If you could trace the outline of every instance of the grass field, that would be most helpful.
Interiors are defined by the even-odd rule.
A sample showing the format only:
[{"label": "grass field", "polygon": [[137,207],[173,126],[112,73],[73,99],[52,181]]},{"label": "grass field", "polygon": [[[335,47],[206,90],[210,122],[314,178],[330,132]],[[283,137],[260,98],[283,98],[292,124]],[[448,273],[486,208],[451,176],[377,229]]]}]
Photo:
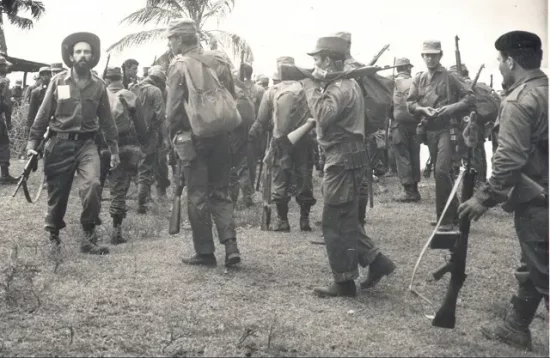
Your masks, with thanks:
[{"label": "grass field", "polygon": [[[478,331],[482,322],[499,319],[509,306],[509,301],[516,288],[513,272],[519,261],[519,248],[510,215],[494,208],[472,227],[467,270],[468,277],[460,296],[455,330],[447,330],[431,327],[418,300],[408,294],[408,285],[414,263],[432,228],[428,223],[434,216],[433,181],[422,182],[423,201],[419,204],[396,204],[389,199],[399,191],[397,179],[392,177],[389,184],[390,194],[375,196],[375,209],[369,209],[367,231],[398,266],[397,272],[370,291],[360,291],[357,298],[319,299],[312,294],[312,287],[329,283],[331,276],[324,246],[310,245],[310,240],[319,238],[321,201],[313,208],[312,223],[317,222],[311,234],[298,231],[298,209],[295,201],[291,203],[291,234],[259,231],[260,205],[235,212],[243,261],[240,268],[225,272],[224,267],[202,268],[182,265],[180,257],[194,253],[187,223],[179,236],[168,236],[167,231],[170,203],[154,204],[150,215],[136,216],[136,201],[129,201],[130,213],[124,224],[132,239],[130,243],[111,248],[111,255],[93,258],[78,252],[80,203],[74,188],[66,220],[69,226],[62,232],[64,262],[57,266],[48,256],[48,240],[42,226],[46,208],[45,193],[39,205],[27,204],[21,194],[13,200],[10,196],[13,187],[0,186],[1,223],[0,228],[0,356],[416,356],[548,356],[548,315],[542,304],[533,324],[534,352],[523,352],[499,343],[485,340]],[[428,274],[445,260],[443,251],[429,251],[416,280],[418,289],[438,303],[442,300],[448,277],[437,283],[427,282]],[[105,201],[102,217],[105,224],[97,229],[104,242],[108,242],[111,228]],[[22,169],[22,163],[14,160],[11,168],[15,176]],[[223,248],[218,246],[218,262],[223,263]]]}]

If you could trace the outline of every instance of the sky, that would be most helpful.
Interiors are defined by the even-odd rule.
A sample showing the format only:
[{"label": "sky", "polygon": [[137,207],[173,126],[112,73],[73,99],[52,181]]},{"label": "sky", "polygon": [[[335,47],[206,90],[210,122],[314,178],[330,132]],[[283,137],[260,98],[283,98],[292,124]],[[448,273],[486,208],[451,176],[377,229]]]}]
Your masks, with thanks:
[{"label": "sky", "polygon": [[[408,57],[415,66],[413,72],[424,70],[420,50],[424,40],[433,39],[442,41],[444,55],[441,63],[446,67],[454,64],[454,36],[459,35],[462,61],[467,64],[472,78],[482,62],[488,68],[482,72],[481,80],[487,82],[490,74],[494,74],[495,88],[500,89],[501,78],[498,72],[494,42],[503,33],[513,30],[524,30],[537,33],[542,38],[544,54],[543,67],[547,67],[548,19],[548,4],[546,0],[383,0],[236,0],[235,10],[218,24],[214,22],[207,29],[220,29],[237,33],[251,44],[255,59],[253,65],[256,73],[271,75],[276,69],[275,58],[286,54],[295,57],[297,64],[306,67],[312,67],[312,59],[305,53],[313,48],[318,37],[339,31],[352,32],[352,54],[358,61],[367,62],[388,42],[391,48],[379,60],[378,65],[392,65],[394,57]],[[33,30],[22,31],[6,23],[5,30],[9,56],[48,63],[61,61],[60,49],[63,38],[72,32],[89,31],[97,34],[102,40],[102,58],[95,70],[101,73],[105,65],[107,47],[125,35],[142,29],[119,24],[122,18],[145,5],[145,0],[43,0],[47,12],[35,25]],[[166,39],[111,55],[111,64],[119,66],[127,58],[135,58],[143,65],[149,66],[155,58],[167,49]],[[9,75],[13,79],[23,78],[21,72]]]}]

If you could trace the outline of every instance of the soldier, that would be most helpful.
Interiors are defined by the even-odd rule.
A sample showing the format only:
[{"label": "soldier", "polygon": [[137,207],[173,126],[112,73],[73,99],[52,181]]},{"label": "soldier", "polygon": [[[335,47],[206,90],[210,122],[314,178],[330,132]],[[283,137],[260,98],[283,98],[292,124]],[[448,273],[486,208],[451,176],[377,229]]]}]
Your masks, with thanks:
[{"label": "soldier", "polygon": [[108,95],[103,80],[91,74],[91,70],[100,60],[100,40],[94,33],[80,32],[67,36],[62,43],[62,59],[72,69],[55,77],[50,83],[46,91],[45,97],[32,126],[27,147],[27,155],[37,154],[35,150],[49,125],[51,136],[44,149],[44,164],[48,193],[48,211],[45,221],[54,253],[59,250],[60,242],[59,231],[66,226],[64,220],[71,188],[75,175],[80,186],[79,193],[83,208],[80,220],[84,234],[81,243],[80,252],[91,254],[108,254],[108,247],[98,246],[95,230],[100,209],[100,161],[97,147],[94,141],[97,132],[100,128],[111,152],[111,168],[116,168],[119,163],[117,139],[118,132],[110,110]]},{"label": "soldier", "polygon": [[122,64],[123,78],[123,83],[125,88],[128,89],[134,85],[137,84],[137,75],[139,63],[134,59],[128,59]]},{"label": "soldier", "polygon": [[143,109],[145,122],[147,126],[150,139],[147,148],[144,148],[144,154],[139,164],[138,173],[138,213],[143,214],[147,212],[146,203],[153,182],[157,181],[157,193],[159,197],[166,196],[165,186],[160,186],[160,180],[158,180],[158,170],[159,156],[164,152],[164,148],[169,148],[165,111],[165,105],[163,93],[166,88],[166,75],[160,66],[152,66],[149,70],[149,76],[131,89],[136,94]]},{"label": "soldier", "polygon": [[30,127],[31,128],[37,113],[44,99],[47,88],[51,79],[51,72],[50,67],[42,67],[39,71],[40,80],[41,86],[35,89],[31,92],[30,99],[30,103],[28,112],[27,123],[27,127],[30,131]]},{"label": "soldier", "polygon": [[122,70],[118,67],[107,68],[105,79],[108,85],[110,108],[118,130],[118,145],[120,153],[121,162],[119,166],[110,171],[110,180],[111,202],[109,211],[113,221],[113,229],[111,239],[113,245],[121,244],[128,241],[122,234],[122,222],[126,215],[127,210],[126,203],[126,196],[131,182],[131,178],[137,171],[137,167],[141,153],[138,144],[146,147],[150,138],[143,115],[144,113],[140,102],[135,94],[124,88],[122,81]]},{"label": "soldier", "polygon": [[398,175],[404,190],[404,194],[394,200],[401,202],[414,202],[422,200],[418,188],[418,184],[420,181],[420,143],[417,138],[416,131],[418,120],[409,113],[406,102],[412,81],[411,70],[413,66],[408,58],[400,58],[396,60],[397,74],[394,80],[395,82],[393,100],[393,108],[391,126],[393,152],[396,158]]},{"label": "soldier", "polygon": [[232,166],[230,180],[229,191],[234,204],[237,204],[239,192],[241,189],[243,198],[243,203],[247,208],[253,205],[252,194],[253,196],[252,175],[252,171],[248,169],[254,164],[249,159],[249,150],[252,146],[249,142],[249,137],[248,132],[256,117],[256,112],[254,102],[254,95],[250,87],[247,85],[246,80],[251,81],[247,76],[246,70],[243,74],[245,77],[245,81],[240,81],[239,76],[239,70],[235,69],[233,75],[237,97],[237,108],[242,119],[242,123],[229,134],[232,153]]},{"label": "soldier", "polygon": [[[394,263],[382,253],[365,233],[358,220],[359,187],[369,160],[364,145],[365,126],[364,113],[364,102],[361,90],[356,80],[340,79],[323,85],[313,81],[303,81],[309,108],[316,122],[317,138],[326,155],[325,173],[323,178],[322,189],[324,200],[322,227],[329,261],[334,278],[334,283],[328,287],[317,288],[313,290],[320,296],[356,296],[356,288],[354,280],[358,277],[358,262],[362,267],[370,266],[367,278],[361,285],[364,289],[372,287],[383,277],[392,273],[395,268]],[[342,64],[349,47],[349,43],[339,37],[323,37],[318,39],[316,48],[309,55],[313,57],[316,68],[315,72],[324,71],[331,72],[344,70]]]},{"label": "soldier", "polygon": [[23,97],[23,90],[22,86],[23,86],[22,80],[16,80],[15,85],[11,90],[12,99],[15,104],[20,105]]},{"label": "soldier", "polygon": [[10,86],[9,80],[6,76],[12,64],[6,60],[3,56],[0,56],[0,172],[0,184],[13,184],[17,183],[17,178],[12,177],[9,172],[10,160],[10,144],[8,132],[12,129],[12,124],[11,120],[12,112],[12,108]]},{"label": "soldier", "polygon": [[[453,181],[451,174],[454,145],[451,139],[451,128],[457,128],[453,118],[460,113],[466,111],[472,107],[473,95],[468,94],[455,74],[449,72],[439,63],[443,55],[440,41],[426,41],[423,43],[422,56],[429,71],[419,73],[414,77],[407,100],[408,111],[414,116],[421,118],[421,125],[427,132],[426,139],[431,157],[435,164],[436,202],[436,213],[439,220],[452,189]],[[453,230],[458,206],[458,202],[455,197],[448,209],[440,227],[440,231],[448,231]]]},{"label": "soldier", "polygon": [[[244,75],[245,79],[244,83],[247,90],[251,93],[254,104],[255,110],[255,119],[258,114],[259,108],[264,94],[266,90],[262,86],[255,84],[252,80],[253,69],[251,65],[245,63],[244,68]],[[259,152],[263,154],[264,153],[260,150],[264,147],[260,144],[264,144],[259,140],[252,142],[248,141],[247,148],[247,153],[248,167],[250,174],[250,178],[252,185],[254,184],[256,179],[257,155]]]},{"label": "soldier", "polygon": [[[252,141],[259,137],[261,133],[269,130],[270,122],[273,118],[273,140],[271,146],[274,151],[273,164],[272,200],[276,204],[278,219],[272,231],[279,231],[290,232],[290,226],[288,220],[288,205],[291,198],[293,181],[296,185],[295,198],[300,207],[300,231],[311,231],[309,216],[312,207],[316,202],[313,193],[312,173],[313,169],[313,148],[315,141],[311,135],[304,135],[291,149],[279,148],[273,144],[279,138],[287,136],[291,132],[305,123],[310,114],[302,84],[297,81],[282,81],[268,89],[263,97],[257,119],[250,130],[249,135]],[[287,64],[294,65],[294,57],[279,57],[276,65]]]},{"label": "soldier", "polygon": [[263,75],[258,75],[256,80],[257,85],[261,87],[265,90],[267,90],[269,87],[269,79],[267,76]]},{"label": "soldier", "polygon": [[[498,132],[498,148],[493,157],[492,175],[471,198],[459,207],[459,216],[477,220],[490,208],[506,201],[513,189],[519,200],[508,207],[514,211],[515,227],[521,250],[521,265],[515,273],[519,285],[517,293],[512,299],[512,306],[502,323],[482,326],[482,332],[485,337],[499,340],[522,349],[532,349],[531,335],[529,327],[543,298],[548,310],[549,228],[548,203],[548,78],[540,69],[542,57],[541,40],[536,34],[522,31],[513,31],[500,36],[495,43],[495,47],[498,52],[499,69],[508,88],[508,95],[501,104],[499,117],[494,127]],[[534,195],[528,185],[522,185],[523,175],[534,181],[535,192]]]},{"label": "soldier", "polygon": [[54,76],[62,72],[67,70],[64,68],[62,63],[52,63],[50,66],[52,76]]},{"label": "soldier", "polygon": [[185,102],[189,92],[186,84],[190,81],[204,83],[205,65],[195,58],[203,59],[211,64],[211,68],[219,81],[231,94],[234,98],[236,97],[229,62],[224,60],[227,56],[215,51],[205,51],[199,48],[196,25],[194,21],[189,19],[177,19],[170,22],[166,35],[172,52],[176,57],[170,65],[167,83],[167,119],[172,137],[179,132],[185,137],[191,137],[184,144],[185,150],[181,158],[187,186],[188,200],[188,213],[192,230],[194,246],[196,254],[182,260],[186,264],[212,266],[216,265],[215,249],[212,233],[212,216],[216,224],[220,243],[225,244],[225,266],[233,266],[239,263],[241,259],[237,244],[235,226],[233,216],[233,204],[228,192],[229,178],[231,167],[231,151],[227,133],[207,138],[193,136],[185,107]]}]

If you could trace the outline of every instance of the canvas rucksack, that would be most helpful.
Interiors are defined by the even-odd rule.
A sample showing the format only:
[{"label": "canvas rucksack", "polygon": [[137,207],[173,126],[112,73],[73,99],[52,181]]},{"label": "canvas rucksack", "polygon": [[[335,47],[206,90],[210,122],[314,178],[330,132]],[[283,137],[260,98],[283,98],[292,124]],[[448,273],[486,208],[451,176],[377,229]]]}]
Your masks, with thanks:
[{"label": "canvas rucksack", "polygon": [[110,105],[112,116],[114,120],[118,130],[119,137],[128,136],[132,138],[136,138],[135,134],[135,130],[132,122],[130,117],[130,113],[128,104],[122,92],[126,89],[122,89],[115,93],[114,93],[109,90],[107,90]]},{"label": "canvas rucksack", "polygon": [[[301,83],[297,81],[286,81],[278,84],[274,94],[273,112],[274,122],[278,125],[274,129],[274,137],[278,138],[289,133],[293,130],[304,124],[307,117],[305,112],[309,110],[305,96],[305,92]],[[280,128],[282,124],[284,127]]]},{"label": "canvas rucksack", "polygon": [[476,99],[476,111],[481,120],[486,123],[489,122],[495,122],[499,112],[500,104],[500,98],[493,89],[489,86],[483,83],[477,83],[474,88],[474,92]]},{"label": "canvas rucksack", "polygon": [[393,96],[393,116],[394,120],[398,123],[407,124],[416,124],[418,121],[412,116],[408,110],[407,105],[407,99],[411,85],[413,80],[412,76],[411,78],[395,78],[395,86]]},{"label": "canvas rucksack", "polygon": [[378,130],[384,130],[386,121],[388,120],[389,110],[393,100],[393,80],[376,74],[373,76],[367,76],[360,79],[359,83],[365,97],[365,112],[366,118],[365,133],[371,133],[375,132]]},{"label": "canvas rucksack", "polygon": [[255,120],[255,107],[252,94],[250,90],[243,84],[241,86],[240,82],[239,85],[235,84],[235,89],[237,97],[236,101],[237,109],[242,119],[242,121],[246,126],[250,126]]},{"label": "canvas rucksack", "polygon": [[[185,75],[188,92],[188,100],[184,102],[184,106],[187,113],[193,134],[198,137],[211,137],[230,132],[241,124],[242,120],[237,108],[236,102],[230,93],[220,82],[214,69],[215,64],[214,61],[220,61],[225,62],[223,58],[218,58],[211,54],[204,54],[188,53],[183,56],[179,56],[173,61],[185,61],[185,57],[191,58],[203,64],[201,73],[191,73],[189,66],[185,66],[184,76]],[[203,88],[199,87],[195,78],[198,76],[203,76],[200,82]]]}]

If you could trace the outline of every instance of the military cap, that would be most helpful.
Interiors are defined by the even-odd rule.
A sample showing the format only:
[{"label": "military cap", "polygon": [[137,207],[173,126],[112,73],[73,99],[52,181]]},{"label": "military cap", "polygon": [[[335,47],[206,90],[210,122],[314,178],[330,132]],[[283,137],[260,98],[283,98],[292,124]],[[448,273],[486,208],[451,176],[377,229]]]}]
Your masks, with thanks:
[{"label": "military cap", "polygon": [[38,72],[39,75],[45,72],[51,73],[51,68],[46,66],[42,67],[41,67]]},{"label": "military cap", "polygon": [[50,65],[50,69],[52,73],[56,73],[59,72],[64,71],[63,64],[61,63],[53,63]]},{"label": "military cap", "polygon": [[15,83],[16,87],[17,85],[22,86],[23,83],[22,80],[16,80]]},{"label": "military cap", "polygon": [[120,77],[122,77],[122,69],[119,67],[108,67],[106,70],[105,78]]},{"label": "military cap", "polygon": [[[451,65],[449,69],[449,71],[454,72],[456,73],[457,71],[457,66],[455,65]],[[464,73],[464,71],[468,71],[469,73],[469,71],[466,66],[465,64],[461,64],[461,69]]]},{"label": "military cap", "polygon": [[496,40],[495,44],[495,48],[499,51],[505,51],[509,50],[530,48],[536,50],[540,50],[542,46],[541,40],[539,36],[533,33],[524,31],[512,31],[502,35]]},{"label": "military cap", "polygon": [[441,46],[441,42],[436,40],[427,40],[429,41],[424,41],[421,54],[440,54],[442,51]]},{"label": "military cap", "polygon": [[163,70],[161,66],[157,65],[149,67],[148,76],[152,76],[157,78],[163,82],[166,82],[167,78],[165,71]]},{"label": "military cap", "polygon": [[415,67],[409,62],[411,61],[407,58],[403,58],[405,57],[401,58],[397,58],[395,64],[395,66],[406,66]]},{"label": "military cap", "polygon": [[278,57],[276,61],[278,66],[282,64],[295,65],[295,60],[293,57],[289,56],[280,56],[282,57]]},{"label": "military cap", "polygon": [[333,37],[338,37],[343,39],[349,43],[351,44],[351,33],[349,32],[337,32],[334,34],[330,36]]},{"label": "military cap", "polygon": [[265,83],[269,83],[269,78],[266,76],[262,74],[256,76],[256,82]]},{"label": "military cap", "polygon": [[11,67],[12,65],[12,63],[11,63],[4,58],[6,57],[0,56],[0,66],[4,66]]},{"label": "military cap", "polygon": [[197,32],[196,24],[194,20],[187,18],[177,18],[179,19],[174,19],[169,22],[168,28],[164,34],[165,37],[169,37],[178,34],[196,34]]},{"label": "military cap", "polygon": [[332,36],[333,37],[320,37],[317,41],[316,46],[313,51],[306,53],[311,56],[321,53],[319,52],[326,51],[336,53],[344,54],[344,55],[348,52],[349,48],[349,42],[340,37],[336,37]]},{"label": "military cap", "polygon": [[92,60],[90,63],[90,68],[94,68],[99,62],[101,56],[100,45],[100,40],[98,36],[92,33],[86,32],[78,32],[69,35],[63,40],[61,49],[63,62],[69,67],[73,67],[73,63],[70,58],[72,54],[72,50],[74,45],[78,43],[83,42],[87,43],[91,46],[92,52]]}]

